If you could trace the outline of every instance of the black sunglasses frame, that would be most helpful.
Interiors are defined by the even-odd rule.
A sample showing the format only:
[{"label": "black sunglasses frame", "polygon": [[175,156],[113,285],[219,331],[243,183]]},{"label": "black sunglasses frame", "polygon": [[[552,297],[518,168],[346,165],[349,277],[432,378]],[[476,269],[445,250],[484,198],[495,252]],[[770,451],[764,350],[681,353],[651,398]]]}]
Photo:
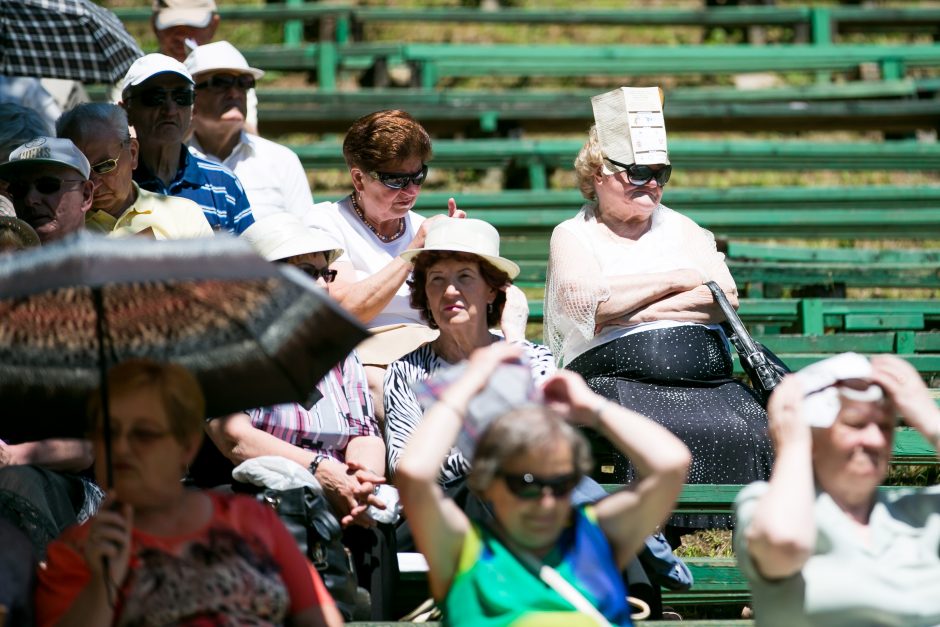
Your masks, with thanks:
[{"label": "black sunglasses frame", "polygon": [[658,170],[653,170],[649,165],[629,164],[625,164],[606,157],[604,159],[614,165],[624,169],[630,183],[638,186],[647,184],[651,180],[655,179],[657,183],[660,187],[664,187],[671,177],[672,167],[669,163]]},{"label": "black sunglasses frame", "polygon": [[423,164],[422,168],[418,172],[412,173],[394,173],[373,171],[367,172],[371,177],[391,189],[401,190],[407,187],[411,182],[420,187],[426,180],[429,168],[427,164]]},{"label": "black sunglasses frame", "polygon": [[315,280],[321,278],[328,284],[333,282],[337,275],[337,270],[328,268],[318,268],[312,264],[306,263],[296,263],[295,266],[309,276]]},{"label": "black sunglasses frame", "polygon": [[542,497],[546,488],[550,490],[551,494],[556,498],[564,497],[571,493],[583,477],[577,472],[549,477],[539,477],[530,473],[514,474],[499,472],[498,474],[503,480],[508,490],[516,497],[523,500],[536,500]]},{"label": "black sunglasses frame", "polygon": [[222,91],[229,89],[234,86],[236,86],[245,91],[247,91],[256,87],[256,80],[251,74],[242,74],[237,76],[229,75],[217,75],[195,85],[195,90],[208,89],[206,88]]},{"label": "black sunglasses frame", "polygon": [[61,190],[63,185],[71,183],[83,183],[86,181],[75,179],[61,179],[57,177],[47,176],[42,176],[30,181],[17,180],[9,183],[7,187],[8,194],[16,200],[22,199],[29,193],[30,189],[35,188],[40,194],[49,195],[57,193]]},{"label": "black sunglasses frame", "polygon": [[128,100],[135,99],[140,101],[143,106],[150,108],[155,108],[164,106],[168,99],[172,99],[176,105],[181,107],[192,106],[195,101],[195,93],[194,89],[184,88],[169,90],[157,88],[153,88],[142,91],[138,93],[134,93],[127,97]]}]

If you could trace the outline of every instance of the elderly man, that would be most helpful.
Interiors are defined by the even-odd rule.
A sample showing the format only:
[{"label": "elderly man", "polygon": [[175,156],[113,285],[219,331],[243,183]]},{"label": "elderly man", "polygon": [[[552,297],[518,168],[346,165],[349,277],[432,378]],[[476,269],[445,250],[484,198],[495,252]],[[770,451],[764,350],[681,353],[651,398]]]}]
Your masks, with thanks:
[{"label": "elderly man", "polygon": [[193,134],[189,143],[196,154],[233,170],[246,190],[256,220],[285,210],[305,220],[312,206],[312,198],[305,171],[298,157],[290,149],[246,131],[247,93],[265,72],[249,66],[243,55],[228,41],[220,41],[197,47],[187,58],[185,64],[195,81],[196,97],[192,125]]},{"label": "elderly man", "polygon": [[186,44],[188,39],[198,45],[202,45],[212,41],[220,20],[214,0],[153,0],[151,24],[159,44],[160,52],[182,62],[189,52]]},{"label": "elderly man", "polygon": [[8,162],[0,165],[0,180],[6,181],[6,194],[12,199],[16,215],[34,228],[43,244],[56,240],[82,229],[86,212],[92,207],[94,183],[89,180],[90,170],[89,162],[78,148],[69,140],[39,136],[18,147],[10,154]]},{"label": "elderly man", "polygon": [[213,231],[200,207],[186,198],[166,196],[140,189],[131,177],[137,164],[139,147],[136,139],[130,137],[126,111],[114,104],[96,103],[79,105],[60,117],[56,125],[57,136],[72,140],[91,162],[91,179],[95,184],[92,208],[86,215],[85,226],[90,230],[118,237],[133,235],[151,235],[157,239],[174,239],[213,236]]},{"label": "elderly man", "polygon": [[[160,46],[160,52],[182,62],[192,50],[194,45],[201,46],[212,41],[220,20],[214,0],[154,0],[151,24]],[[257,96],[254,89],[249,89],[247,97],[247,115],[246,128],[253,133],[257,133]]]},{"label": "elderly man", "polygon": [[122,105],[127,112],[129,124],[135,128],[139,147],[138,163],[132,177],[142,189],[166,195],[188,198],[200,206],[213,229],[240,234],[255,222],[247,197],[237,177],[227,168],[191,154],[183,142],[192,118],[192,106],[195,99],[192,77],[182,64],[168,56],[157,53],[143,56],[129,68],[122,85]]}]

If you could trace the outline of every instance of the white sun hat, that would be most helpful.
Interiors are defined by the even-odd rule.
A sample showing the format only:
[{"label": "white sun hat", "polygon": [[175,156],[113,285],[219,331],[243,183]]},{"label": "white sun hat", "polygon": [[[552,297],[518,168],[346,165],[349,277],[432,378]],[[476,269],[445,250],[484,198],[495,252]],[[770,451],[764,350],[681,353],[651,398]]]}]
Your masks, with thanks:
[{"label": "white sun hat", "polygon": [[328,233],[322,229],[304,224],[300,218],[293,214],[284,211],[259,219],[245,231],[242,235],[260,255],[271,262],[299,255],[311,253],[324,253],[329,265],[342,255],[343,251],[338,242]]},{"label": "white sun hat", "polygon": [[190,53],[184,63],[190,74],[194,76],[204,72],[229,70],[239,73],[250,73],[255,79],[259,79],[265,74],[263,70],[249,66],[244,56],[229,41],[218,41],[196,47]]},{"label": "white sun hat", "polygon": [[516,278],[520,272],[519,265],[499,255],[500,241],[498,231],[491,224],[479,219],[441,217],[433,221],[428,230],[423,248],[404,251],[399,257],[411,262],[421,253],[427,251],[444,251],[470,253],[482,257],[495,267],[509,275],[510,280]]}]

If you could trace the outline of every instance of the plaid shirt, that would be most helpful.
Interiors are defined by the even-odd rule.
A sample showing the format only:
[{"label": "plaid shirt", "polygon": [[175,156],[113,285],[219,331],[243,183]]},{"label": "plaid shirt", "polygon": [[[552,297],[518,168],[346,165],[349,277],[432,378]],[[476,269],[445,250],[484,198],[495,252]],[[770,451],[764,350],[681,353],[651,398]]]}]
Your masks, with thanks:
[{"label": "plaid shirt", "polygon": [[252,425],[296,446],[331,457],[341,462],[345,461],[344,451],[350,440],[360,436],[380,436],[364,369],[354,350],[318,383],[317,389],[323,396],[309,411],[297,403],[288,403],[248,411]]}]

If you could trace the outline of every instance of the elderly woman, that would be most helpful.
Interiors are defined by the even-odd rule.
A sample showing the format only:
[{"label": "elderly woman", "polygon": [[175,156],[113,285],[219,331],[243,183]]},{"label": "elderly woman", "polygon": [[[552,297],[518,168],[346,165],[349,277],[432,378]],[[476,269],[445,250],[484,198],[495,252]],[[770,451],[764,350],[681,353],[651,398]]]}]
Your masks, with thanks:
[{"label": "elderly woman", "polygon": [[[274,455],[288,458],[309,469],[319,481],[334,511],[344,526],[355,523],[368,527],[374,524],[366,514],[367,506],[376,501],[373,492],[376,483],[384,481],[385,449],[375,416],[363,367],[355,350],[330,371],[316,387],[322,397],[309,409],[295,402],[255,409],[225,417],[215,418],[207,422],[207,432],[222,453],[235,464],[263,455]],[[261,219],[243,235],[269,261],[294,265],[314,278],[323,289],[330,291],[337,273],[329,265],[344,252],[329,235],[322,230],[306,227],[296,215],[284,212]]]},{"label": "elderly woman", "polygon": [[[343,154],[350,173],[353,189],[350,195],[326,208],[327,224],[346,253],[334,264],[338,274],[331,293],[341,305],[369,327],[376,336],[359,346],[360,356],[366,366],[375,399],[380,399],[383,370],[389,363],[436,337],[436,333],[427,327],[419,312],[410,306],[405,282],[411,272],[411,265],[399,257],[402,252],[423,247],[428,227],[437,217],[426,220],[412,210],[428,173],[427,161],[431,158],[431,140],[425,129],[408,113],[398,110],[387,110],[373,113],[356,120],[348,131],[343,144]],[[463,217],[452,198],[447,211],[450,216]]]},{"label": "elderly woman", "polygon": [[[438,401],[431,406],[411,439],[398,467],[397,480],[418,546],[428,560],[430,589],[451,625],[507,625],[523,619],[535,624],[579,624],[577,613],[593,613],[618,626],[631,624],[620,571],[642,545],[645,536],[667,515],[681,489],[689,461],[688,450],[664,428],[591,392],[578,375],[565,371],[547,380],[542,388],[547,405],[531,405],[494,419],[476,445],[469,485],[490,507],[495,521],[488,524],[469,519],[438,487],[439,466],[460,432],[469,401],[484,388],[499,365],[522,357],[522,348],[504,343],[474,352],[462,377],[442,391]],[[620,491],[591,506],[572,508],[568,495],[591,466],[588,443],[571,424],[592,426],[633,459],[641,477],[630,491]]]},{"label": "elderly woman", "polygon": [[[243,624],[264,625],[338,625],[342,620],[316,573],[297,548],[296,542],[271,509],[248,497],[186,489],[180,481],[201,443],[205,405],[200,387],[192,375],[179,366],[131,360],[113,367],[108,375],[114,484],[107,503],[88,523],[69,529],[49,547],[47,567],[42,570],[36,596],[37,623],[41,625]],[[96,457],[104,460],[101,403],[96,395],[89,411],[97,426],[94,442]],[[95,466],[101,481],[106,473],[103,464]]]},{"label": "elderly woman", "polygon": [[[545,299],[546,339],[559,364],[581,374],[595,391],[664,425],[693,450],[690,483],[744,483],[768,477],[772,455],[766,432],[766,414],[751,390],[732,378],[732,361],[727,341],[718,324],[724,319],[704,281],[716,280],[733,304],[737,302],[735,284],[711,233],[660,202],[672,168],[664,151],[653,164],[635,164],[640,155],[624,155],[622,147],[602,143],[596,126],[574,162],[581,192],[587,201],[576,216],[558,225],[552,235]],[[627,481],[633,476],[628,463],[617,454],[599,461],[606,481]],[[674,527],[722,527],[731,524],[730,516],[674,516]]]},{"label": "elderly woman", "polygon": [[741,491],[736,502],[739,531],[735,540],[739,563],[751,583],[757,625],[893,625],[921,626],[940,625],[940,487],[936,486],[887,495],[877,492],[886,476],[898,414],[940,451],[940,412],[915,368],[901,359],[886,355],[867,359],[852,353],[822,361],[786,378],[775,390],[769,401],[769,421],[777,455],[770,481],[754,483]]},{"label": "elderly woman", "polygon": [[[384,398],[386,422],[385,434],[390,472],[394,472],[404,448],[421,419],[423,412],[412,388],[415,382],[426,379],[439,369],[466,360],[474,350],[504,339],[489,330],[500,325],[507,305],[507,297],[524,301],[524,295],[510,283],[520,272],[518,265],[499,255],[499,235],[495,228],[482,220],[441,218],[429,227],[425,247],[401,253],[403,259],[414,263],[412,279],[408,281],[411,306],[432,329],[438,329],[441,333],[434,341],[418,348],[389,365],[384,379]],[[555,372],[552,355],[545,346],[519,340],[536,382],[540,383]],[[455,448],[448,456],[442,469],[441,480],[445,485],[466,477],[470,462]]]}]

